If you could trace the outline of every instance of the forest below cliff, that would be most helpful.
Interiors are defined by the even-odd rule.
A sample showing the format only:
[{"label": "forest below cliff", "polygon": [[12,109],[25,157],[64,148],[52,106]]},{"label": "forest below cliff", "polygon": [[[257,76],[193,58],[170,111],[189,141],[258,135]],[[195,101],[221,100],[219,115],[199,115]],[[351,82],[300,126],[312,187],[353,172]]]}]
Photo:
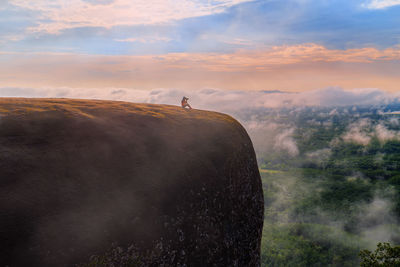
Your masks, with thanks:
[{"label": "forest below cliff", "polygon": [[262,246],[262,266],[357,266],[360,260],[358,254],[361,249],[375,249],[377,242],[389,242],[395,245],[400,244],[400,116],[393,111],[400,110],[400,105],[393,104],[384,106],[357,106],[322,108],[310,107],[253,110],[241,114],[241,119],[252,137],[258,158],[265,196],[265,215]]}]

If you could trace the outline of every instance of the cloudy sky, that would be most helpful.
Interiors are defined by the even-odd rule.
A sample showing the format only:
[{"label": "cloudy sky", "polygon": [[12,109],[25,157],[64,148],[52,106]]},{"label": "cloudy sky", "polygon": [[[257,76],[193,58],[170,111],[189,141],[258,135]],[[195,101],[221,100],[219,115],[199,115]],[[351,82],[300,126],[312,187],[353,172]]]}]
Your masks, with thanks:
[{"label": "cloudy sky", "polygon": [[154,90],[160,88],[174,88],[185,92],[204,89],[257,91],[264,90],[281,90],[289,92],[309,91],[331,87],[349,90],[356,88],[376,88],[390,92],[400,91],[400,0],[166,0],[0,0],[0,88],[8,92],[13,89],[29,93],[26,88],[41,90],[50,88],[78,88],[96,96],[96,87],[101,93],[104,88],[122,88],[126,90]]}]

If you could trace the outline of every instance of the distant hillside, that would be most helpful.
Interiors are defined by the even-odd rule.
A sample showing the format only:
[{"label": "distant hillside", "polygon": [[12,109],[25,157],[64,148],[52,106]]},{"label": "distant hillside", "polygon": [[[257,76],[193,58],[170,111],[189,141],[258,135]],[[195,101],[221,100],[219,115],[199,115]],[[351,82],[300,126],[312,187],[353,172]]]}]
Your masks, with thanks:
[{"label": "distant hillside", "polygon": [[108,252],[114,242],[122,248],[135,247],[132,259],[141,264],[203,266],[255,266],[259,264],[260,243],[263,219],[263,199],[260,177],[252,144],[245,130],[236,120],[224,114],[198,110],[185,110],[176,106],[141,104],[121,102],[85,100],[1,98],[0,103],[0,244],[1,253],[0,266],[70,266],[74,264],[88,262],[91,255],[101,255]]},{"label": "distant hillside", "polygon": [[302,107],[288,106],[283,108],[248,110],[237,116],[247,128],[256,148],[265,194],[265,216],[262,246],[262,266],[360,266],[359,251],[365,249],[374,250],[379,242],[388,242],[395,246],[400,244],[400,116],[391,112],[400,110],[398,102],[386,105],[374,105]]}]

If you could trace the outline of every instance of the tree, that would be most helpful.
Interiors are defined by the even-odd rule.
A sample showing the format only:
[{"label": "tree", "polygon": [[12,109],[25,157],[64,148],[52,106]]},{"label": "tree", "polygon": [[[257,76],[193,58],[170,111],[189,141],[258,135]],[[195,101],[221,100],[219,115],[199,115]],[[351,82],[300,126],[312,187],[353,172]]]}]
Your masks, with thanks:
[{"label": "tree", "polygon": [[400,246],[396,246],[392,247],[389,243],[378,243],[377,248],[374,252],[367,250],[363,250],[359,253],[361,260],[360,267],[396,267],[400,266]]}]

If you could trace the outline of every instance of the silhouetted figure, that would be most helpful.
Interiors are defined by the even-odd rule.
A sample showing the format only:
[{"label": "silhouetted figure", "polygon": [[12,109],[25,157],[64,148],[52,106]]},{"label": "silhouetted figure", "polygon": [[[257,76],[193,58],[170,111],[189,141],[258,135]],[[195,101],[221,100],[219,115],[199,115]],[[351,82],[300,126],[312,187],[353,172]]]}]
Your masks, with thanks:
[{"label": "silhouetted figure", "polygon": [[182,107],[184,108],[189,107],[189,109],[192,109],[190,105],[189,105],[187,101],[189,98],[188,98],[184,96],[181,102]]}]

